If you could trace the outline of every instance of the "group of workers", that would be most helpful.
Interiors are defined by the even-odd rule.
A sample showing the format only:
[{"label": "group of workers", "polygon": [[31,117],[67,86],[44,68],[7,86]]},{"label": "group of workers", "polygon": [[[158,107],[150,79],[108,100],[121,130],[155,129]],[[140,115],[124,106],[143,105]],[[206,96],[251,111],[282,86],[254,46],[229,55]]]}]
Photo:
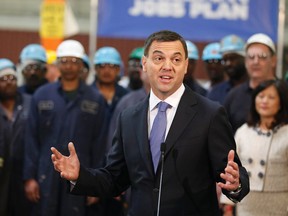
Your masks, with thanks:
[{"label": "group of workers", "polygon": [[[6,216],[29,215],[54,216],[75,215],[109,215],[117,216],[125,215],[125,210],[130,201],[129,190],[119,196],[113,198],[107,197],[74,196],[67,193],[67,182],[55,172],[50,157],[50,149],[53,145],[64,155],[70,154],[67,145],[72,140],[82,166],[96,168],[102,168],[106,162],[106,157],[112,144],[115,130],[120,113],[125,109],[143,100],[150,93],[150,84],[147,78],[147,74],[142,72],[142,64],[141,60],[144,54],[144,47],[135,48],[131,53],[127,65],[128,84],[122,85],[120,74],[123,62],[119,51],[113,47],[106,46],[98,49],[91,64],[83,46],[78,40],[65,40],[60,44],[55,52],[49,53],[40,44],[28,44],[20,53],[19,61],[17,65],[5,58],[0,59],[0,203],[0,215]],[[275,78],[276,57],[274,43],[268,36],[260,33],[251,36],[246,42],[236,35],[228,35],[218,42],[209,43],[203,48],[202,57],[209,80],[209,85],[204,85],[197,80],[194,74],[196,65],[200,58],[197,47],[190,41],[186,40],[189,63],[183,82],[187,86],[197,93],[223,105],[226,109],[234,131],[246,121],[245,117],[248,112],[252,91],[261,81]],[[248,51],[252,49],[263,49],[271,56],[271,62],[262,68],[249,65],[250,62],[267,58],[264,54],[256,59]],[[94,82],[89,86],[86,81],[91,67],[94,67],[96,72]],[[254,48],[255,43],[258,47]]]}]

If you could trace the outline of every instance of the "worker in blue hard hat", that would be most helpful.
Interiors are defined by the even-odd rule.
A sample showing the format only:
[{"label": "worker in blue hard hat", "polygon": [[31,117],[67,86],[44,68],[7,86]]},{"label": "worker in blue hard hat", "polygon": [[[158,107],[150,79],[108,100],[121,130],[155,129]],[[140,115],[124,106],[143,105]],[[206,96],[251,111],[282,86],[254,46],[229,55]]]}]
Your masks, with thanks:
[{"label": "worker in blue hard hat", "polygon": [[24,78],[24,85],[19,88],[21,92],[23,92],[29,94],[33,94],[36,90],[39,87],[44,84],[48,82],[46,78],[46,76],[47,66],[46,68],[47,58],[46,51],[41,45],[37,44],[29,44],[23,48],[20,54],[19,60],[20,62],[20,69]]},{"label": "worker in blue hard hat", "polygon": [[229,79],[215,86],[211,90],[207,95],[208,98],[212,100],[217,101],[222,104],[223,104],[226,96],[231,89],[237,86],[246,81],[248,77],[247,72],[245,65],[245,43],[243,39],[236,35],[232,34],[233,35],[228,35],[222,38],[220,42],[220,52],[222,55],[222,62],[224,71]]},{"label": "worker in blue hard hat", "polygon": [[96,73],[95,78],[95,82],[91,85],[95,88],[99,90],[106,100],[111,116],[116,105],[121,98],[123,96],[129,91],[118,84],[119,77],[120,71],[120,67],[122,64],[122,60],[119,52],[114,47],[104,46],[106,47],[99,48],[96,52],[94,56],[94,64]]},{"label": "worker in blue hard hat", "polygon": [[0,139],[0,215],[21,215],[26,216],[30,215],[30,204],[24,193],[23,174],[22,170],[24,161],[24,130],[28,116],[27,115],[30,105],[30,95],[19,92],[17,85],[17,79],[16,68],[14,64],[11,60],[2,57],[0,60],[0,122],[1,126],[0,137],[2,137],[2,143]]},{"label": "worker in blue hard hat", "polygon": [[[93,61],[95,69],[95,82],[91,85],[95,88],[102,94],[106,101],[107,106],[109,111],[109,126],[110,120],[116,107],[116,106],[123,96],[127,94],[128,90],[122,86],[118,84],[118,82],[120,75],[120,68],[122,64],[122,59],[120,54],[116,48],[109,46],[105,46],[98,49],[95,53]],[[109,198],[102,201],[103,214],[109,216],[121,216],[123,213],[122,197],[120,196],[116,198]],[[110,146],[109,142],[106,146]],[[107,131],[108,134],[108,128]]]},{"label": "worker in blue hard hat", "polygon": [[204,96],[206,96],[207,92],[207,90],[202,87],[197,81],[194,77],[194,70],[195,72],[197,62],[199,58],[199,55],[198,50],[195,44],[190,41],[186,40],[186,42],[188,53],[188,57],[189,65],[188,63],[187,73],[185,74],[183,82],[188,86],[195,92],[200,94]]},{"label": "worker in blue hard hat", "polygon": [[210,89],[217,84],[223,82],[225,79],[225,74],[223,69],[222,60],[222,56],[220,52],[220,43],[216,42],[212,42],[214,43],[210,43],[204,47],[202,55],[202,59],[204,62],[205,68],[209,78],[210,82]]}]

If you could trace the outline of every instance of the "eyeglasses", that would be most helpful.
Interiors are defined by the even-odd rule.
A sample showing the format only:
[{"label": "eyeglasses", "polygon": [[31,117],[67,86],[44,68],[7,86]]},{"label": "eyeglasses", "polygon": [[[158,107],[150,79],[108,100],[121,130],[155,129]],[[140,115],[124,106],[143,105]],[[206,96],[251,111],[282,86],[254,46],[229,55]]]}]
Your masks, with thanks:
[{"label": "eyeglasses", "polygon": [[45,65],[43,64],[31,64],[27,65],[27,66],[23,68],[22,72],[25,74],[31,73],[32,71],[36,72],[40,72],[45,71]]},{"label": "eyeglasses", "polygon": [[211,64],[221,64],[222,62],[222,60],[218,59],[208,59],[210,60],[205,60],[206,63]]},{"label": "eyeglasses", "polygon": [[13,75],[6,75],[0,78],[1,83],[2,82],[12,81],[16,81],[18,79]]},{"label": "eyeglasses", "polygon": [[60,58],[58,61],[59,63],[64,65],[68,64],[75,65],[79,65],[82,61],[82,60],[78,58],[73,58],[75,57],[71,58],[67,58],[63,57],[65,58]]},{"label": "eyeglasses", "polygon": [[107,67],[113,69],[111,68],[116,68],[120,66],[113,64],[104,63],[102,64],[96,64],[96,67],[101,69],[102,68],[103,68]]},{"label": "eyeglasses", "polygon": [[271,55],[263,52],[263,53],[254,54],[256,53],[251,54],[253,53],[249,53],[246,55],[246,59],[250,61],[252,61],[257,57],[259,61],[264,61],[268,59],[270,56],[271,58]]}]

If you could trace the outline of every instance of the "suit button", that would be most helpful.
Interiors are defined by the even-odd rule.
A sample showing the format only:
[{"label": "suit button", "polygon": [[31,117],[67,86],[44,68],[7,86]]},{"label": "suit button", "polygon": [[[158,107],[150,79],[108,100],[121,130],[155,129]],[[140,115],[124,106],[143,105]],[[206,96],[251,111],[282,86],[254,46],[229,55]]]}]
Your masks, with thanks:
[{"label": "suit button", "polygon": [[154,193],[158,193],[159,191],[159,189],[158,188],[154,188],[153,191]]},{"label": "suit button", "polygon": [[249,157],[248,162],[250,165],[253,161],[253,159],[251,158],[250,159]]},{"label": "suit button", "polygon": [[264,166],[265,165],[265,161],[264,160],[260,160],[260,165]]},{"label": "suit button", "polygon": [[264,176],[265,175],[261,172],[259,172],[258,175],[258,177],[262,179]]}]

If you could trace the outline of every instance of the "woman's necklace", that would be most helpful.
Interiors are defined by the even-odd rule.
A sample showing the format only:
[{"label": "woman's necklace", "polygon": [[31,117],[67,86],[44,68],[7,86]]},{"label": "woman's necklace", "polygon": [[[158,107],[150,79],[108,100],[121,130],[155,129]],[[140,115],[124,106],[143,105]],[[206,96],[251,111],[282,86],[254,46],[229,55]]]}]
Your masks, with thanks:
[{"label": "woman's necklace", "polygon": [[254,128],[253,126],[253,130],[256,131],[257,134],[261,136],[266,136],[268,137],[272,135],[272,133],[276,133],[278,130],[282,125],[278,125],[274,127],[274,128],[267,131],[268,132],[263,132],[259,126],[259,124],[257,124]]}]

